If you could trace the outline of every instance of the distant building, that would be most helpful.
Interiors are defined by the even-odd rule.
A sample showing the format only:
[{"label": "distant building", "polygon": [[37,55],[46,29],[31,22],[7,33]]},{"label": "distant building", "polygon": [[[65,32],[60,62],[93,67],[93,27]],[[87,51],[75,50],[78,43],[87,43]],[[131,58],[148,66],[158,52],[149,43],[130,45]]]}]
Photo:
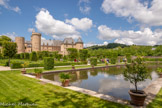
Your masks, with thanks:
[{"label": "distant building", "polygon": [[81,38],[78,38],[77,42],[73,41],[75,40],[71,38],[65,38],[63,41],[59,40],[41,40],[41,34],[39,33],[35,33],[37,32],[33,31],[31,37],[31,41],[25,41],[24,37],[16,37],[15,39],[15,43],[16,41],[18,48],[17,46],[18,53],[26,53],[24,52],[31,53],[33,51],[51,51],[49,52],[57,51],[61,54],[63,55],[67,55],[68,54],[67,49],[68,48],[74,48],[79,49],[77,50],[83,49],[83,42]]}]

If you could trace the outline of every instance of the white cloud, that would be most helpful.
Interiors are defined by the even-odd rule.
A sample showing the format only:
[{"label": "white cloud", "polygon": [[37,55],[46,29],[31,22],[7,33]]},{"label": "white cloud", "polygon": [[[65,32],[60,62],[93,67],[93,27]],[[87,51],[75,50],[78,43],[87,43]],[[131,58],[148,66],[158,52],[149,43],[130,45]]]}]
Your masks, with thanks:
[{"label": "white cloud", "polygon": [[115,39],[115,41],[113,42],[120,43],[130,45],[134,44],[141,45],[150,45],[161,44],[162,42],[162,31],[161,29],[152,31],[150,28],[144,28],[143,30],[137,31],[130,30],[126,31],[117,30],[113,30],[108,27],[104,25],[102,25],[98,27],[99,34],[98,38],[102,40],[110,40]]},{"label": "white cloud", "polygon": [[102,44],[107,45],[108,45],[108,42],[106,41]]},{"label": "white cloud", "polygon": [[81,12],[81,13],[85,14],[89,14],[89,13],[91,9],[91,7],[87,6],[82,7],[80,6],[79,8]]},{"label": "white cloud", "polygon": [[85,31],[89,29],[93,26],[93,23],[91,19],[87,18],[77,19],[79,18],[73,18],[70,20],[66,19],[66,23],[72,24],[75,28],[81,30]]},{"label": "white cloud", "polygon": [[90,5],[89,7],[90,1],[91,0],[79,0],[79,9],[81,12],[81,13],[85,14],[89,14],[89,13],[91,9]]},{"label": "white cloud", "polygon": [[98,27],[99,34],[98,38],[102,40],[110,40],[116,38],[121,36],[115,31],[113,31],[110,27],[109,29],[106,25],[102,25]]},{"label": "white cloud", "polygon": [[149,7],[148,5],[150,4],[147,2],[139,2],[142,0],[104,0],[101,8],[106,14],[113,13],[118,16],[121,17],[127,17],[129,20],[127,21],[131,21],[130,20],[130,19],[134,19],[145,25],[154,26],[161,26],[162,24],[162,0],[152,0],[152,2],[151,2]]},{"label": "white cloud", "polygon": [[14,32],[11,33],[1,34],[7,36],[13,40],[14,41],[16,36],[18,35]]},{"label": "white cloud", "polygon": [[28,32],[33,32],[34,28],[28,28]]},{"label": "white cloud", "polygon": [[37,25],[35,25],[37,29],[41,32],[46,33],[44,34],[52,36],[56,38],[61,38],[70,37],[74,38],[77,37],[75,36],[80,37],[80,33],[77,31],[76,30],[73,26],[65,23],[63,21],[57,20],[54,18],[53,17],[49,12],[49,11],[45,9],[41,9],[39,13],[36,15],[36,19],[35,24]]},{"label": "white cloud", "polygon": [[84,43],[84,47],[89,47],[94,46],[98,45],[97,46],[107,45],[109,43],[106,41],[102,42],[104,43],[99,44],[93,43],[95,42]]},{"label": "white cloud", "polygon": [[0,6],[2,6],[7,9],[12,10],[18,13],[21,13],[21,10],[18,6],[14,7],[13,7],[8,4],[9,0],[0,0]]},{"label": "white cloud", "polygon": [[21,10],[17,5],[16,7],[11,9],[14,11],[20,13],[21,11]]}]

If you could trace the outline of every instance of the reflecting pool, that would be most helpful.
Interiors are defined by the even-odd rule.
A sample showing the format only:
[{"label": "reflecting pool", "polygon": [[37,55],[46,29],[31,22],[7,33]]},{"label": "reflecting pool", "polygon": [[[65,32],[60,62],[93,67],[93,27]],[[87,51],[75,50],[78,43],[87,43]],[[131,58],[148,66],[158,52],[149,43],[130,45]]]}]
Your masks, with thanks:
[{"label": "reflecting pool", "polygon": [[[113,67],[96,69],[86,70],[69,72],[67,72],[71,74],[70,86],[71,85],[87,89],[91,90],[104,94],[113,96],[119,98],[130,100],[130,98],[128,92],[129,89],[134,89],[134,85],[133,85],[127,81],[124,80],[123,74],[122,74],[125,67],[123,65],[122,67],[116,66],[118,67]],[[148,68],[150,74],[152,77],[152,79],[146,79],[146,81],[138,83],[138,89],[143,89],[148,86],[151,82],[158,78],[158,74],[156,72],[157,67],[160,67],[157,65],[151,65],[146,67]],[[51,74],[47,74],[43,75],[43,78],[55,81],[59,81],[60,83],[59,74],[60,73],[53,73]]]}]

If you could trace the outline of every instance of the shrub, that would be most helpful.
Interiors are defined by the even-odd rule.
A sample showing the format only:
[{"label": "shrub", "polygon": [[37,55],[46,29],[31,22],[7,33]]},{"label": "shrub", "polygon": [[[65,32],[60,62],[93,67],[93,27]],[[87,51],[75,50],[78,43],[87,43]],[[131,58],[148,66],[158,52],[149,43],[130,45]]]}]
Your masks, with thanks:
[{"label": "shrub", "polygon": [[11,69],[23,68],[22,67],[21,63],[22,64],[23,63],[19,62],[12,62],[11,65]]},{"label": "shrub", "polygon": [[97,66],[97,58],[90,58],[91,65],[93,66]]},{"label": "shrub", "polygon": [[113,52],[112,54],[111,52],[110,61],[111,64],[116,64],[117,59],[118,55],[117,53]]},{"label": "shrub", "polygon": [[70,79],[70,75],[69,74],[61,73],[59,75],[61,82],[63,82],[67,79]]},{"label": "shrub", "polygon": [[2,53],[0,51],[0,59],[4,58],[3,57]]},{"label": "shrub", "polygon": [[9,61],[6,61],[5,64],[5,66],[9,66]]},{"label": "shrub", "polygon": [[20,59],[20,54],[15,54],[14,58],[19,59]]},{"label": "shrub", "polygon": [[37,64],[39,63],[31,63],[27,66],[30,67],[44,67],[44,64],[42,63]]},{"label": "shrub", "polygon": [[34,72],[37,73],[42,73],[44,71],[41,69],[36,69],[35,67]]},{"label": "shrub", "polygon": [[20,59],[24,59],[24,53],[21,53],[20,55]]},{"label": "shrub", "polygon": [[45,70],[49,70],[54,68],[54,58],[50,57],[44,57],[44,68]]},{"label": "shrub", "polygon": [[24,53],[24,59],[29,59],[29,53]]},{"label": "shrub", "polygon": [[32,52],[30,55],[30,60],[33,61],[37,61],[38,59],[36,52]]},{"label": "shrub", "polygon": [[129,53],[126,54],[127,62],[130,63],[131,63],[132,59],[131,61],[131,54]]}]

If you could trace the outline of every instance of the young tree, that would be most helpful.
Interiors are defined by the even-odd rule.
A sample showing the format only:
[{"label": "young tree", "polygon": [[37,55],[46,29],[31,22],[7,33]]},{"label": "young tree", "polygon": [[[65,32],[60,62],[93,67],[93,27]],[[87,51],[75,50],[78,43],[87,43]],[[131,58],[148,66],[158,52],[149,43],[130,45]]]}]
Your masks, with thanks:
[{"label": "young tree", "polygon": [[81,49],[80,51],[79,49],[79,54],[81,61],[86,61],[86,60],[88,57],[88,50],[86,49]]},{"label": "young tree", "polygon": [[67,49],[68,53],[68,56],[71,61],[72,61],[78,57],[78,52],[76,48],[69,48]]},{"label": "young tree", "polygon": [[2,52],[3,50],[3,56],[10,58],[9,59],[9,67],[10,65],[10,60],[17,52],[17,44],[13,42],[3,42],[3,46],[1,47],[3,47]]},{"label": "young tree", "polygon": [[146,81],[144,80],[150,77],[150,76],[148,72],[146,67],[142,61],[143,61],[141,57],[138,57],[134,60],[133,60],[131,65],[126,65],[126,69],[124,70],[124,74],[125,80],[130,81],[130,83],[132,83],[135,87],[136,93],[138,89],[137,86],[138,82],[142,81]]}]

